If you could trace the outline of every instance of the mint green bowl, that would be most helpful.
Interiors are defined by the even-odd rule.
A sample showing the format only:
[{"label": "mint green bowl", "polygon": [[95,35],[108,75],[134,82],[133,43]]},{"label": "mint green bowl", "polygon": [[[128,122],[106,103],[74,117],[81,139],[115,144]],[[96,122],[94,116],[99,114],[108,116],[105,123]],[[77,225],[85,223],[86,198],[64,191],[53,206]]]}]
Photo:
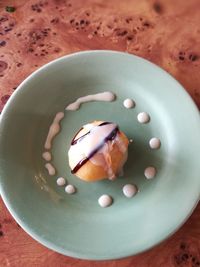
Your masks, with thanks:
[{"label": "mint green bowl", "polygon": [[[200,153],[200,119],[198,110],[189,96],[177,81],[164,71],[150,62],[138,57],[123,53],[108,51],[90,51],[78,53],[60,58],[46,65],[35,72],[25,80],[11,97],[1,115],[0,128],[0,173],[1,195],[7,207],[13,216],[26,232],[44,245],[63,254],[79,258],[100,260],[119,258],[139,253],[156,245],[176,231],[186,220],[192,212],[198,201],[200,193],[199,165]],[[130,145],[128,162],[126,163],[124,177],[120,178],[113,182],[107,180],[94,183],[87,183],[78,179],[70,173],[67,156],[67,151],[73,134],[84,124],[93,120],[104,120],[117,122],[129,138],[133,139],[134,143]],[[65,117],[61,122],[62,130],[53,142],[53,163],[57,169],[57,175],[52,177],[48,175],[42,155],[45,140],[51,123],[56,113],[63,110],[67,105],[81,96],[97,93],[104,91],[113,91],[117,96],[117,100],[111,103],[103,102],[84,103],[79,111],[65,111]],[[63,188],[56,186],[56,180],[57,176],[64,176],[68,182],[74,184],[77,188],[77,193],[73,195],[67,195]],[[125,198],[122,192],[122,186],[127,183],[135,183],[139,188],[139,193],[133,198],[129,199]],[[97,201],[100,196],[106,193],[112,195],[115,201],[111,207],[104,209],[99,206]],[[144,179],[144,168],[149,165],[156,166],[158,172],[156,178],[152,180]],[[137,123],[137,114],[142,111],[147,111],[151,116],[151,122],[145,125]],[[159,137],[162,143],[160,150],[151,150],[148,145],[149,139],[154,136]],[[127,98],[134,98],[137,107],[129,110],[123,107],[123,101]]]}]

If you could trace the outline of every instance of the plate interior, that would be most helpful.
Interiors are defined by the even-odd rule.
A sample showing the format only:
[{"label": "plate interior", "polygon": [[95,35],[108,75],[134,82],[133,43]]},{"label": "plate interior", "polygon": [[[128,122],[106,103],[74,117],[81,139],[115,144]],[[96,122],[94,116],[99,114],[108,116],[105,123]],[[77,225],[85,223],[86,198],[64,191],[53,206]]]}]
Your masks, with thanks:
[{"label": "plate interior", "polygon": [[[0,156],[1,172],[1,190],[3,198],[12,214],[25,230],[45,245],[64,254],[82,258],[97,259],[105,259],[118,258],[138,253],[147,249],[160,242],[176,230],[186,219],[197,202],[199,196],[200,186],[198,160],[200,156],[200,141],[199,113],[190,98],[176,81],[165,72],[154,65],[140,58],[120,53],[102,51],[81,53],[59,59],[38,71],[26,80],[12,97],[4,111],[1,121]],[[67,152],[69,148],[71,139],[81,126],[93,120],[102,120],[116,122],[128,137],[134,140],[129,147],[129,157],[124,169],[124,175],[113,182],[106,180],[94,183],[87,183],[80,180],[71,174],[68,164]],[[56,113],[64,110],[67,105],[81,96],[97,93],[110,90],[116,94],[117,98],[113,103],[98,102],[84,103],[78,111],[65,111],[65,116],[61,123],[62,130],[54,140],[52,149],[53,163],[57,170],[56,176],[50,177],[44,167],[45,161],[41,158],[44,151],[44,143],[51,123]],[[67,181],[77,187],[77,193],[73,195],[67,195],[63,188],[56,186],[56,179],[61,176],[65,177]],[[122,186],[128,183],[134,183],[139,187],[139,193],[133,198],[129,199],[125,198],[122,192]],[[114,204],[107,209],[100,208],[97,201],[102,194],[110,194],[114,200]],[[144,170],[148,165],[157,167],[157,177],[148,181],[144,176]],[[137,114],[143,111],[149,112],[151,119],[149,124],[140,124],[137,120]],[[148,143],[153,136],[161,139],[161,148],[157,150],[150,150]],[[135,109],[126,109],[123,105],[123,101],[127,98],[132,98],[136,103]]]}]

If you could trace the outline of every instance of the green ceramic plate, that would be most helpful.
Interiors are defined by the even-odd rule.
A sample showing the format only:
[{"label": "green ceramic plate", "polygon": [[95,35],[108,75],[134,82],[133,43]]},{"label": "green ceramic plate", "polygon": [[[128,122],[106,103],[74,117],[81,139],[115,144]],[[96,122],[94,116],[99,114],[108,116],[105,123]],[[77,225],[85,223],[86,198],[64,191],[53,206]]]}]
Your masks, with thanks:
[{"label": "green ceramic plate", "polygon": [[[86,259],[114,259],[136,254],[152,247],[171,235],[182,225],[191,213],[198,201],[200,190],[199,168],[200,148],[200,121],[199,112],[189,96],[177,81],[160,68],[141,58],[123,53],[108,51],[89,51],[66,56],[50,63],[35,72],[23,82],[9,100],[1,116],[0,129],[0,169],[1,195],[11,213],[18,223],[34,238],[46,246],[63,254]],[[125,167],[124,177],[120,178],[113,182],[109,181],[103,181],[95,183],[87,183],[81,181],[71,174],[67,161],[67,151],[73,134],[84,124],[95,119],[113,121],[119,124],[128,137],[134,139],[134,143],[130,145],[128,162]],[[49,127],[56,113],[64,110],[67,104],[82,96],[107,91],[113,91],[117,96],[117,100],[111,103],[101,102],[96,102],[84,104],[79,111],[65,111],[65,117],[62,122],[62,130],[53,143],[53,162],[57,169],[57,176],[51,177],[47,174],[42,157],[43,148]],[[56,185],[56,180],[58,176],[63,176],[78,189],[77,194],[67,195],[64,190]],[[134,198],[128,199],[124,197],[121,190],[123,185],[130,182],[138,185],[140,191]],[[97,201],[100,195],[106,193],[112,195],[115,203],[110,207],[105,209],[100,207]],[[152,180],[146,180],[143,174],[144,168],[149,165],[154,165],[158,171],[156,178]],[[151,123],[143,125],[138,123],[136,117],[140,111],[147,111],[151,116]],[[154,136],[159,137],[162,143],[160,150],[152,151],[148,145],[149,139]],[[136,108],[129,110],[125,109],[122,103],[125,98],[133,98],[136,103]]]}]

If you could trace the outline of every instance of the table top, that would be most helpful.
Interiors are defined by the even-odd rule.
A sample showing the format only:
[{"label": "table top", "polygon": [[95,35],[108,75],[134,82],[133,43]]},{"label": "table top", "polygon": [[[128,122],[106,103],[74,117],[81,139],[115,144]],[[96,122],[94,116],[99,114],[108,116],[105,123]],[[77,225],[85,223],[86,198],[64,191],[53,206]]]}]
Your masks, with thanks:
[{"label": "table top", "polygon": [[[83,1],[79,0],[1,0],[0,5],[0,109],[2,109],[9,97],[25,77],[44,64],[58,57],[77,51],[99,49],[108,49],[128,52],[145,58],[162,67],[178,80],[186,88],[200,109],[200,18],[199,14],[200,4],[198,0],[183,1],[162,0],[87,0]],[[167,267],[174,266],[200,266],[200,205],[198,205],[193,214],[180,230],[167,240],[153,249],[139,255],[120,260],[108,261],[88,261],[75,259],[61,255],[44,247],[25,233],[8,212],[2,200],[0,200],[0,266],[21,267],[27,266],[32,267],[54,266],[58,267],[75,266],[85,266],[132,267],[163,266]]]}]

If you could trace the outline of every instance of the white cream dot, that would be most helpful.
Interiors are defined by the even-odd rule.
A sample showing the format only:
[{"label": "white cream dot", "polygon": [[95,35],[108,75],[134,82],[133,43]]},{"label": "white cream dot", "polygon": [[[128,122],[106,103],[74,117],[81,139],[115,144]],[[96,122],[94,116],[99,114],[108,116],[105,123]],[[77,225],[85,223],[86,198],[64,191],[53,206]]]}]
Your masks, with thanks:
[{"label": "white cream dot", "polygon": [[42,156],[46,161],[50,161],[52,157],[50,152],[46,151],[42,154]]},{"label": "white cream dot", "polygon": [[70,184],[65,187],[65,192],[69,194],[74,194],[76,192],[76,188],[72,185]]},{"label": "white cream dot", "polygon": [[56,182],[58,186],[64,186],[66,184],[66,180],[62,177],[59,177]]},{"label": "white cream dot", "polygon": [[136,185],[130,184],[126,184],[125,186],[124,184],[122,191],[123,189],[123,194],[128,198],[130,198],[137,194],[138,190]]},{"label": "white cream dot", "polygon": [[137,115],[138,122],[143,123],[148,123],[150,121],[150,117],[148,113],[144,112],[142,112]]},{"label": "white cream dot", "polygon": [[99,205],[104,208],[110,206],[112,204],[113,200],[111,196],[105,194],[101,196],[98,200]]},{"label": "white cream dot", "polygon": [[123,103],[124,107],[128,109],[134,108],[135,106],[135,102],[131,99],[127,98],[129,99],[125,99]]},{"label": "white cream dot", "polygon": [[51,176],[55,175],[56,171],[55,167],[50,163],[46,163],[45,166],[45,167],[47,170],[50,176],[51,174]]},{"label": "white cream dot", "polygon": [[151,138],[149,142],[149,144],[150,148],[155,149],[159,149],[161,144],[160,140],[159,139],[154,137],[155,138]]},{"label": "white cream dot", "polygon": [[150,166],[146,168],[144,172],[144,174],[147,179],[151,179],[155,177],[156,175],[156,168],[151,166]]}]

